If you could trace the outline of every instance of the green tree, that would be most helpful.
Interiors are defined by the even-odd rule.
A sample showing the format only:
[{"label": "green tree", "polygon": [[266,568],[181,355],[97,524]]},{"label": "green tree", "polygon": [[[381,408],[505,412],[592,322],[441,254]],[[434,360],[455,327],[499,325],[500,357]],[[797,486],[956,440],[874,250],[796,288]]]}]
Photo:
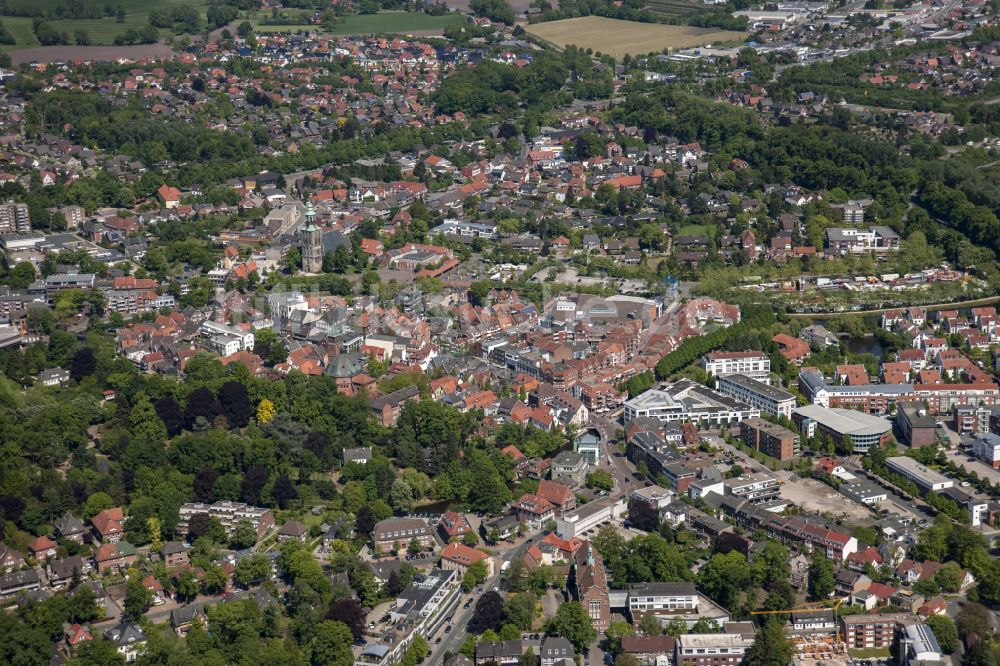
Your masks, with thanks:
[{"label": "green tree", "polygon": [[115,645],[109,641],[96,636],[94,640],[82,643],[75,652],[72,662],[75,666],[123,666],[126,662],[124,655],[120,653]]},{"label": "green tree", "polygon": [[950,616],[943,615],[932,615],[926,619],[926,622],[933,632],[943,652],[950,655],[958,647],[959,641],[959,636],[957,626],[955,622]]},{"label": "green tree", "polygon": [[390,503],[393,509],[399,514],[405,514],[410,512],[414,503],[414,494],[412,488],[406,481],[401,478],[396,478],[392,485],[390,492]]},{"label": "green tree", "polygon": [[787,666],[795,653],[795,646],[786,635],[783,626],[772,618],[767,620],[757,633],[754,641],[745,656],[743,662],[743,666]]},{"label": "green tree", "polygon": [[688,633],[688,625],[685,619],[681,617],[673,617],[670,621],[667,626],[663,629],[664,633],[670,636],[677,637]]},{"label": "green tree", "polygon": [[126,586],[126,594],[123,607],[123,613],[126,618],[133,622],[137,622],[152,604],[152,594],[142,583],[138,577],[133,577],[128,582]]},{"label": "green tree", "polygon": [[817,551],[814,552],[808,573],[808,587],[811,597],[816,600],[823,600],[828,598],[834,592],[835,586],[835,580],[832,563],[824,554]]},{"label": "green tree", "polygon": [[533,592],[521,592],[508,596],[503,608],[504,621],[517,627],[523,631],[527,631],[532,628],[534,620],[536,608],[536,598]]},{"label": "green tree", "polygon": [[207,594],[217,594],[226,589],[227,579],[225,572],[216,564],[205,569],[202,582],[204,589]]},{"label": "green tree", "polygon": [[959,565],[955,562],[951,561],[944,564],[934,573],[934,582],[939,586],[942,591],[949,592],[959,592],[964,577],[964,573]]},{"label": "green tree", "polygon": [[181,572],[177,579],[177,594],[185,601],[190,601],[197,597],[199,586],[194,574],[191,570]]},{"label": "green tree", "polygon": [[230,542],[231,548],[240,549],[252,547],[256,543],[258,536],[257,531],[248,519],[242,519],[235,525]]},{"label": "green tree", "polygon": [[312,639],[310,643],[310,651],[311,663],[315,666],[325,666],[329,665],[342,666],[347,666],[353,662],[352,646],[354,638],[349,627],[342,622],[326,620],[315,627],[312,631]]},{"label": "green tree", "polygon": [[270,560],[261,553],[255,553],[238,561],[234,570],[234,580],[239,584],[245,587],[250,585],[267,579],[272,576],[272,566]]},{"label": "green tree", "polygon": [[471,590],[482,582],[486,580],[488,572],[485,561],[479,561],[468,567],[462,581],[463,588],[467,591]]},{"label": "green tree", "polygon": [[134,437],[140,442],[148,446],[161,446],[167,439],[166,427],[157,414],[152,404],[147,397],[142,395],[130,412],[129,417],[130,428]]},{"label": "green tree", "polygon": [[556,614],[553,625],[557,633],[570,641],[579,654],[586,648],[595,640],[597,635],[589,616],[581,603],[573,601],[561,605]]},{"label": "green tree", "polygon": [[113,498],[105,492],[99,491],[89,495],[84,508],[84,514],[85,518],[89,519],[95,516],[102,511],[115,507],[116,504]]}]

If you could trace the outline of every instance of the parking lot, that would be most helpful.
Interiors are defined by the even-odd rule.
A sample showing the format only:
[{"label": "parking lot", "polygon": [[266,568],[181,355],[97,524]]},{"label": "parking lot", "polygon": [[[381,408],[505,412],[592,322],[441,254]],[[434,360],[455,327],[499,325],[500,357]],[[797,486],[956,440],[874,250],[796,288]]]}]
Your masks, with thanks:
[{"label": "parking lot", "polygon": [[987,479],[994,484],[1000,483],[1000,471],[991,467],[978,459],[970,460],[972,456],[962,451],[950,450],[945,452],[946,459],[957,467],[963,469],[967,472],[974,472],[981,478]]}]

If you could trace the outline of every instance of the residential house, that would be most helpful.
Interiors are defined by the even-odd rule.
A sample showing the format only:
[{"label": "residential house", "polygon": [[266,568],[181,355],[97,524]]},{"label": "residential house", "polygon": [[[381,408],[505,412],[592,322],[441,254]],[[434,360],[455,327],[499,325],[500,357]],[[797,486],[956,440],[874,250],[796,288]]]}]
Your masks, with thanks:
[{"label": "residential house", "polygon": [[113,543],[103,544],[96,550],[94,556],[95,562],[98,572],[103,573],[109,569],[116,569],[126,567],[133,563],[137,560],[137,551],[129,542],[122,540]]},{"label": "residential house", "polygon": [[68,512],[56,520],[53,526],[55,537],[65,539],[83,544],[87,529],[83,522]]},{"label": "residential house", "polygon": [[170,541],[163,545],[160,551],[165,566],[170,569],[187,565],[189,562],[189,555],[181,542],[177,541]]},{"label": "residential house", "polygon": [[375,398],[370,401],[370,409],[380,424],[386,427],[394,426],[398,419],[406,402],[419,400],[419,387],[412,385],[386,395]]},{"label": "residential house", "polygon": [[144,652],[147,641],[147,637],[140,627],[124,619],[117,624],[104,631],[104,638],[112,643],[128,663],[136,661],[137,657]]},{"label": "residential house", "polygon": [[479,562],[485,562],[487,577],[492,577],[494,573],[494,562],[492,557],[488,554],[460,543],[453,542],[446,545],[441,553],[441,568],[447,570],[455,570],[464,575],[470,567]]},{"label": "residential house", "polygon": [[308,536],[308,527],[301,522],[291,519],[279,528],[277,532],[277,539],[279,543],[290,541],[297,541],[304,544]]},{"label": "residential house", "polygon": [[100,542],[112,543],[116,543],[122,539],[124,534],[124,516],[123,511],[120,507],[103,510],[93,517],[91,521],[95,538]]},{"label": "residential house", "polygon": [[571,643],[565,637],[546,635],[542,640],[540,651],[540,666],[562,666],[563,660],[575,663],[575,652]]},{"label": "residential house", "polygon": [[438,533],[445,542],[449,542],[453,540],[461,540],[464,536],[473,532],[471,525],[466,517],[462,514],[455,511],[447,511],[441,518],[438,524]]}]

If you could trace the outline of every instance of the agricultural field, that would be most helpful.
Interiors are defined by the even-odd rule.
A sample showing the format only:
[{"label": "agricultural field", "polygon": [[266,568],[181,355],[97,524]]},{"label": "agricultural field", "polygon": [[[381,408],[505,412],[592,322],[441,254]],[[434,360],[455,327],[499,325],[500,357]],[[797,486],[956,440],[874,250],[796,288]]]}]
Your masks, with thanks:
[{"label": "agricultural field", "polygon": [[[157,8],[162,9],[180,5],[196,6],[204,19],[208,0],[158,0],[154,3],[147,0],[113,0],[110,4],[114,7],[122,6],[126,13],[124,22],[120,23],[113,17],[86,19],[50,19],[49,23],[56,31],[67,33],[72,41],[74,33],[78,30],[86,31],[92,44],[99,45],[113,44],[115,37],[124,33],[129,29],[138,31],[147,25],[150,11]],[[15,36],[18,41],[16,46],[7,46],[6,51],[39,45],[32,31],[32,17],[3,15],[0,19]],[[64,0],[7,0],[4,6],[15,12],[40,10],[51,13],[57,7],[67,5]],[[84,0],[84,6],[102,8],[109,3],[104,0]]]},{"label": "agricultural field", "polygon": [[564,47],[571,44],[621,58],[625,55],[633,56],[670,49],[680,49],[706,45],[714,43],[746,40],[747,33],[708,28],[643,23],[593,16],[588,16],[534,24],[527,27],[528,32],[559,47]]},{"label": "agricultural field", "polygon": [[[376,14],[358,15],[349,15],[331,31],[323,31],[335,35],[354,35],[378,33],[401,33],[405,34],[439,32],[448,26],[463,23],[466,18],[458,13],[435,16],[420,12],[385,11]],[[295,32],[306,29],[316,29],[316,26],[279,25],[270,25],[254,20],[256,32]]]},{"label": "agricultural field", "polygon": [[693,12],[699,9],[704,9],[706,5],[693,3],[689,0],[648,0],[643,8],[650,11],[667,16],[682,16]]}]

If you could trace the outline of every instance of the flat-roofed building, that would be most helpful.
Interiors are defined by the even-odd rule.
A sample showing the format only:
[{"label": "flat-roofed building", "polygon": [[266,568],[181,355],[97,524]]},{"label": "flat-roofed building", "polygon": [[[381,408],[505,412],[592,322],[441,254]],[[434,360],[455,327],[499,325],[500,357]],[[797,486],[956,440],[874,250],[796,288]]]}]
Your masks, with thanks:
[{"label": "flat-roofed building", "polygon": [[627,508],[624,498],[603,497],[586,504],[569,513],[564,514],[556,520],[556,532],[563,540],[578,537],[602,524],[616,520],[624,516]]},{"label": "flat-roofed building", "polygon": [[897,627],[903,622],[909,620],[915,620],[914,616],[903,613],[888,613],[877,615],[846,615],[841,618],[842,636],[848,649],[877,649],[890,647],[895,641]]},{"label": "flat-roofed building", "polygon": [[354,666],[389,666],[398,662],[416,636],[428,637],[433,635],[453,613],[461,596],[460,574],[453,570],[434,569],[425,574],[418,574],[410,585],[403,590],[396,599],[396,605],[390,613],[390,622],[394,627],[380,639],[366,645],[355,659]]},{"label": "flat-roofed building", "polygon": [[839,491],[848,498],[865,505],[874,505],[879,503],[888,499],[888,495],[886,490],[872,482],[864,479],[842,483],[839,487]]},{"label": "flat-roofed building", "polygon": [[886,419],[854,410],[838,408],[826,408],[815,404],[796,408],[792,413],[792,417],[805,437],[812,437],[818,434],[830,437],[835,442],[842,443],[850,439],[854,453],[866,453],[874,445],[882,445],[888,442],[892,435],[892,424]]},{"label": "flat-roofed building", "polygon": [[688,634],[677,637],[677,645],[675,661],[675,666],[736,666],[742,662],[745,655],[753,643],[753,637],[747,637],[742,634],[713,633],[711,634]]},{"label": "flat-roofed building", "polygon": [[760,351],[748,351],[728,352],[722,351],[709,353],[701,358],[701,366],[707,373],[717,377],[722,377],[734,374],[742,374],[765,383],[769,381],[770,373],[770,360],[769,356]]},{"label": "flat-roofed building", "polygon": [[778,478],[774,474],[766,472],[759,472],[725,480],[723,483],[724,495],[741,498],[756,504],[774,499],[780,494]]},{"label": "flat-roofed building", "polygon": [[718,379],[718,388],[720,393],[756,408],[762,412],[775,416],[791,417],[791,412],[796,404],[795,396],[788,392],[761,382],[742,374],[733,374]]},{"label": "flat-roofed building", "polygon": [[906,652],[905,656],[908,664],[941,662],[942,656],[942,650],[931,627],[921,622],[914,622],[904,626],[900,636],[901,640],[905,647]]},{"label": "flat-roofed building", "polygon": [[973,454],[978,458],[995,469],[1000,467],[1000,436],[993,433],[987,433],[974,439],[972,444],[973,450]]},{"label": "flat-roofed building", "polygon": [[741,441],[746,445],[767,455],[783,461],[791,459],[800,454],[800,435],[789,429],[761,418],[752,418],[740,422]]},{"label": "flat-roofed building", "polygon": [[915,483],[924,491],[938,491],[953,487],[954,481],[933,470],[929,469],[914,459],[906,456],[894,456],[886,459],[886,464],[889,469],[907,478]]},{"label": "flat-roofed building", "polygon": [[197,514],[204,513],[219,520],[227,534],[231,535],[240,521],[247,520],[257,532],[258,538],[262,538],[266,532],[272,528],[274,524],[273,512],[269,509],[256,507],[243,503],[228,501],[218,501],[211,505],[202,503],[184,503],[179,510],[180,519],[177,529],[178,534],[186,534],[192,517]]},{"label": "flat-roofed building", "polygon": [[935,444],[937,440],[937,424],[935,418],[929,415],[923,407],[916,404],[902,402],[898,404],[895,422],[900,431],[903,441],[910,447],[917,448]]},{"label": "flat-roofed building", "polygon": [[631,615],[641,611],[667,611],[671,614],[688,613],[697,613],[699,596],[694,584],[690,582],[645,582],[630,585],[628,593],[628,608]]},{"label": "flat-roofed building", "polygon": [[760,409],[751,406],[712,390],[687,378],[660,389],[651,389],[630,400],[625,403],[625,422],[632,421],[642,417],[654,418],[662,422],[689,421],[698,425],[733,425],[747,418],[760,417]]}]

